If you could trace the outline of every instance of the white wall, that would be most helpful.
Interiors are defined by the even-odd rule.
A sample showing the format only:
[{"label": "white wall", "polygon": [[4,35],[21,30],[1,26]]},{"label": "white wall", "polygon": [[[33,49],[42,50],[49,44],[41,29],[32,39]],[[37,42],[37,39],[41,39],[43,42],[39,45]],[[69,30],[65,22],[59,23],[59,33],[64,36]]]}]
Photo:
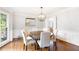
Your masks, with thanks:
[{"label": "white wall", "polygon": [[[63,34],[67,34],[64,36],[68,39],[66,40],[64,40],[73,44],[79,45],[79,36],[78,38],[79,34],[78,35],[79,31],[79,8],[71,8],[67,9],[56,14],[54,15],[58,17],[57,18],[58,23],[57,21],[58,31],[63,31]],[[77,34],[74,34],[75,33]],[[77,38],[74,38],[75,37]],[[72,38],[72,39],[71,40],[71,38]]]},{"label": "white wall", "polygon": [[27,15],[19,14],[18,13],[14,15],[13,26],[13,38],[17,38],[21,36],[21,30],[25,28],[25,16]]},{"label": "white wall", "polygon": [[58,25],[58,29],[61,30],[61,29],[71,31],[79,31],[79,26],[78,28],[79,24],[78,21],[79,23],[79,8],[72,8],[70,9],[66,11],[66,10],[57,15]]}]

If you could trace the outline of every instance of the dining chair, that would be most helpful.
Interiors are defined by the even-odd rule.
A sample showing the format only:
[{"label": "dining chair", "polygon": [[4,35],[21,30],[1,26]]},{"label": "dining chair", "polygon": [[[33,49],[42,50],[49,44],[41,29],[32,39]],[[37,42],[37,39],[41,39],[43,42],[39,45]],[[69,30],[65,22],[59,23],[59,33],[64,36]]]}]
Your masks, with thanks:
[{"label": "dining chair", "polygon": [[30,44],[34,44],[35,46],[35,48],[36,50],[36,46],[35,43],[36,45],[36,43],[35,39],[34,41],[32,37],[28,36],[26,36],[24,31],[21,31],[23,39],[23,44],[24,42],[23,49],[26,49],[27,51],[27,46]]},{"label": "dining chair", "polygon": [[42,51],[42,48],[48,47],[50,50],[50,34],[52,33],[48,32],[41,32],[40,36],[40,40],[37,41],[39,46],[41,49]]}]

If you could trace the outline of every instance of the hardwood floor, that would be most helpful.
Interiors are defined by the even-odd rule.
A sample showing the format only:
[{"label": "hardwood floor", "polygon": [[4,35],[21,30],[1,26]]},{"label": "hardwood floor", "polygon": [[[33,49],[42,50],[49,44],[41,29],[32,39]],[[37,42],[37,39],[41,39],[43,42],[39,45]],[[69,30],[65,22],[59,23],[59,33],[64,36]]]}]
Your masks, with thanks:
[{"label": "hardwood floor", "polygon": [[[74,45],[63,41],[58,39],[57,40],[56,44],[51,45],[50,47],[50,51],[55,51],[53,50],[60,51],[79,51],[79,46]],[[0,48],[0,51],[26,51],[24,50],[23,49],[23,43],[22,39],[14,39],[14,41],[10,42],[4,46]],[[26,48],[29,48],[26,50],[31,51],[35,51],[35,46],[34,45],[30,45]],[[43,51],[48,51],[48,48],[44,48],[44,49],[41,50]],[[38,50],[39,51],[41,51],[40,47]],[[56,48],[57,47],[57,49],[53,49]],[[54,45],[54,46],[53,47],[53,45]]]},{"label": "hardwood floor", "polygon": [[[0,48],[0,51],[25,51],[23,48],[23,40],[21,39],[14,39],[14,41],[10,42],[4,46]],[[27,51],[35,51],[35,46],[34,45],[30,45],[27,47]],[[48,48],[46,48],[44,49],[41,50],[45,51],[48,51]],[[37,50],[40,51],[41,49],[39,49]]]},{"label": "hardwood floor", "polygon": [[13,40],[12,42],[10,42],[4,46],[0,48],[0,51],[23,51],[23,43],[21,39],[17,39]]},{"label": "hardwood floor", "polygon": [[66,42],[61,40],[57,39],[57,50],[60,51],[79,51],[79,46]]}]

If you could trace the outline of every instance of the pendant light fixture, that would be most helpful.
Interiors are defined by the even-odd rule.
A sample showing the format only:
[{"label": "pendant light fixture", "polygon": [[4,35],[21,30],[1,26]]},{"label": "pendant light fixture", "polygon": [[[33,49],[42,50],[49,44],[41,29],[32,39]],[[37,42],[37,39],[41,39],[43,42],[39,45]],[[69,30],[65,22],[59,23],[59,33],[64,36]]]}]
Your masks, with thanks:
[{"label": "pendant light fixture", "polygon": [[43,13],[43,7],[40,7],[41,11],[40,15],[38,16],[38,20],[43,21],[47,18],[46,17]]}]

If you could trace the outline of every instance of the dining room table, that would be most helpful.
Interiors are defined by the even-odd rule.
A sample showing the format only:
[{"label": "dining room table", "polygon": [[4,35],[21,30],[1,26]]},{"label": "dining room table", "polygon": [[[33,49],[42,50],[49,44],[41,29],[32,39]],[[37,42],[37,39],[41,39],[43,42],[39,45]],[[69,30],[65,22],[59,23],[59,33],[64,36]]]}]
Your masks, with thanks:
[{"label": "dining room table", "polygon": [[[42,31],[29,31],[31,32],[26,32],[26,34],[32,37],[36,42],[36,50],[38,50],[38,46],[39,46],[37,42],[39,39],[40,41],[40,36],[41,32],[44,32]],[[54,39],[55,35],[53,34],[50,35],[50,40],[52,40],[54,49],[55,51],[57,49],[56,45],[56,41]]]}]

